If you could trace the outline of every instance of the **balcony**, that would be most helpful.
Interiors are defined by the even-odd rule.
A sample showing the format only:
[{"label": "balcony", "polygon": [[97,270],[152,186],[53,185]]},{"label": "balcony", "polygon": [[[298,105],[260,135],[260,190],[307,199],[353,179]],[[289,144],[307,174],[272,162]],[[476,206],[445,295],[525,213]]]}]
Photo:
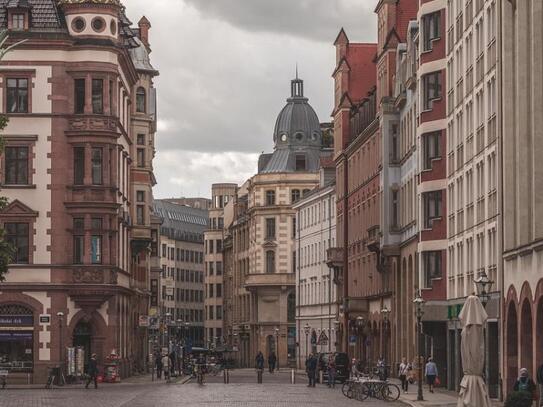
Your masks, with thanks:
[{"label": "balcony", "polygon": [[245,289],[256,289],[260,287],[270,287],[293,286],[296,284],[295,273],[260,273],[256,274],[248,274],[245,280]]},{"label": "balcony", "polygon": [[328,267],[333,268],[342,267],[343,265],[344,253],[344,249],[341,247],[332,247],[327,249],[327,258],[326,262],[328,266]]}]

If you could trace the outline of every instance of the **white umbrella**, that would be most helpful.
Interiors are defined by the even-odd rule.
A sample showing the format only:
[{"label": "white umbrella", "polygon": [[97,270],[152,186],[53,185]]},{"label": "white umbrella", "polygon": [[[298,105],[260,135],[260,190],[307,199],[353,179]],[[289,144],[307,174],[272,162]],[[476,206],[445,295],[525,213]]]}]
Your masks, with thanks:
[{"label": "white umbrella", "polygon": [[461,337],[461,353],[464,375],[460,385],[459,399],[456,407],[491,407],[491,404],[487,388],[482,376],[484,368],[484,344],[483,325],[488,318],[487,314],[478,297],[474,295],[470,295],[467,299],[462,310],[458,316],[463,326]]}]

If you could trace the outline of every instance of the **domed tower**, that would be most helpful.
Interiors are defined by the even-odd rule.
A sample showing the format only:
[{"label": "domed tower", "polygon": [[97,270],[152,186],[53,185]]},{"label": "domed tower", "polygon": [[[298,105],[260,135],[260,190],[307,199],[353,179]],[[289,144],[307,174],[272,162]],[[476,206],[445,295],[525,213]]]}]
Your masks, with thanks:
[{"label": "domed tower", "polygon": [[259,160],[259,173],[305,171],[312,172],[319,171],[320,153],[322,149],[322,133],[318,116],[304,95],[304,86],[303,81],[297,77],[291,81],[291,95],[287,100],[286,104],[278,115],[275,126],[273,138],[275,145],[275,150],[273,154],[262,154]]},{"label": "domed tower", "polygon": [[117,39],[119,35],[119,16],[122,5],[119,0],[58,0],[58,5],[65,15],[67,26],[70,34],[75,37],[107,39]]}]

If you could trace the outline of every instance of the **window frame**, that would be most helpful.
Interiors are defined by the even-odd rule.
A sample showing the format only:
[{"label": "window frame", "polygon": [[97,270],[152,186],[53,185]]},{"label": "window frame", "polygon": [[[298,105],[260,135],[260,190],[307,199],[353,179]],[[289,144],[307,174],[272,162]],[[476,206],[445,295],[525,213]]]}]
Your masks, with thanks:
[{"label": "window frame", "polygon": [[432,163],[434,160],[441,159],[441,131],[435,131],[437,132],[426,133],[422,135],[423,149],[423,160],[424,170],[432,170]]},{"label": "window frame", "polygon": [[[433,105],[434,101],[441,99],[443,90],[442,87],[442,71],[436,71],[434,72],[428,73],[423,76],[423,103],[424,111],[428,111],[433,109]],[[432,81],[430,80],[435,79]]]},{"label": "window frame", "polygon": [[[10,186],[21,185],[30,185],[30,177],[31,147],[27,145],[11,145],[7,144],[4,149],[4,185]],[[15,181],[11,183],[8,179],[8,176],[10,165],[13,161],[15,165]],[[8,158],[8,151],[16,150],[15,157]],[[26,157],[22,158],[19,157],[19,152],[26,149]],[[21,169],[24,173],[24,181],[19,178]],[[21,168],[19,164],[22,162],[24,164]]]},{"label": "window frame", "polygon": [[[31,109],[30,107],[31,105],[31,79],[28,75],[23,75],[13,74],[13,76],[7,76],[4,78],[5,84],[5,110],[6,114],[25,114],[30,113]],[[20,107],[20,99],[21,95],[19,94],[22,90],[26,90],[26,94],[22,97],[26,97],[25,103],[22,102],[23,108]],[[10,111],[10,99],[15,97],[15,109]],[[20,81],[26,81],[26,87],[19,86]],[[15,81],[16,85],[15,87],[10,87],[10,81]]]},{"label": "window frame", "polygon": [[[74,78],[74,114],[85,114],[86,98],[86,78]],[[82,83],[82,87],[80,86]]]},{"label": "window frame", "polygon": [[265,192],[265,196],[266,206],[272,206],[276,205],[276,195],[275,190],[266,190]]},{"label": "window frame", "polygon": [[[92,185],[103,185],[104,179],[104,170],[103,165],[104,159],[103,155],[104,151],[103,147],[97,147],[93,146],[91,149],[91,171]],[[99,169],[99,180],[95,178],[98,174],[94,172]],[[95,155],[95,152],[99,152],[100,154],[99,160]]]},{"label": "window frame", "polygon": [[423,36],[423,52],[427,52],[432,51],[433,47],[433,42],[439,40],[441,37],[441,11],[436,11],[422,16]]},{"label": "window frame", "polygon": [[265,273],[268,274],[272,274],[276,272],[276,263],[275,259],[276,255],[274,250],[266,250],[265,252],[266,268]]},{"label": "window frame", "polygon": [[267,217],[269,218],[265,218],[265,222],[266,240],[275,240],[276,238],[276,218],[274,217]]},{"label": "window frame", "polygon": [[[91,85],[91,99],[92,113],[95,114],[100,115],[104,114],[104,78],[92,78]],[[95,88],[95,84],[100,83],[99,89]]]},{"label": "window frame", "polygon": [[[14,248],[13,257],[11,260],[10,264],[31,264],[31,243],[32,245],[31,236],[31,222],[25,221],[16,221],[12,222],[5,222],[3,226],[5,233],[5,241],[11,244]],[[21,253],[22,248],[19,241],[26,239],[26,253]],[[26,233],[20,233],[19,228],[24,226],[26,229]],[[13,225],[15,228],[15,233],[11,232],[10,229]],[[20,254],[24,254],[23,258],[20,260]]]},{"label": "window frame", "polygon": [[136,99],[135,103],[136,107],[136,113],[147,113],[147,93],[144,87],[141,86],[137,88],[136,93]]},{"label": "window frame", "polygon": [[435,220],[442,219],[443,214],[442,212],[443,194],[443,190],[437,190],[425,192],[423,196],[424,212],[424,227],[427,229],[431,229]]}]

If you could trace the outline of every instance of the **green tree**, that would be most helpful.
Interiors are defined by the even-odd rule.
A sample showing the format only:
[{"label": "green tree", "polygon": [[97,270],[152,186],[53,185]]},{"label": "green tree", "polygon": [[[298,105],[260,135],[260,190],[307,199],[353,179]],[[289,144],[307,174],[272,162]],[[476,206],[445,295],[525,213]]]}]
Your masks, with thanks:
[{"label": "green tree", "polygon": [[[4,229],[0,227],[0,282],[5,280],[5,276],[8,271],[8,266],[12,260],[15,252],[14,248],[5,238],[5,233]],[[0,32],[0,61],[12,49],[16,46],[26,41],[27,40],[19,41],[6,47],[6,43],[8,39],[8,32],[5,30]],[[0,132],[5,129],[9,121],[8,117],[4,115],[0,115]],[[0,211],[4,210],[8,203],[8,198],[0,195]],[[0,133],[0,154],[2,154],[4,149],[4,139]]]}]

